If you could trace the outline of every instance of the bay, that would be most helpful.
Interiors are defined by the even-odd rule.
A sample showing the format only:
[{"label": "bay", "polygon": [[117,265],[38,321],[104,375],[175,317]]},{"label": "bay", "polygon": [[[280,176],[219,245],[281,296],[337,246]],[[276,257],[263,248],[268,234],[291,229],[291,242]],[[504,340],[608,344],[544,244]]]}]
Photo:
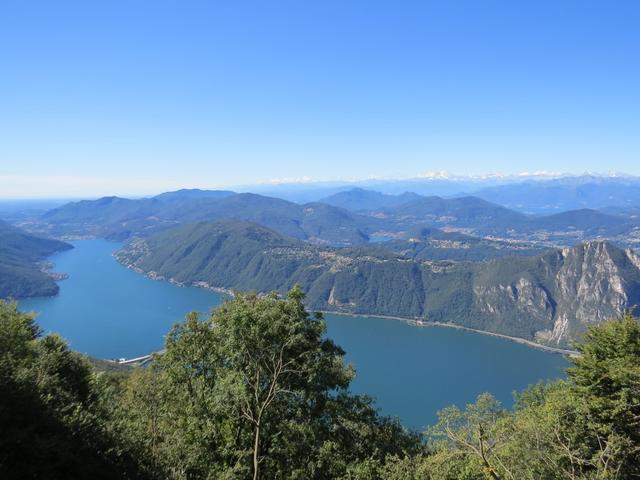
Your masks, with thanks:
[{"label": "bay", "polygon": [[[351,389],[356,393],[365,393],[374,397],[383,413],[399,417],[406,426],[421,428],[436,421],[436,411],[450,404],[463,405],[474,400],[479,393],[489,391],[506,405],[512,405],[512,393],[540,380],[562,377],[568,362],[560,355],[539,350],[507,340],[471,332],[442,327],[415,327],[396,320],[326,314],[328,335],[347,352],[346,358],[358,371]],[[69,278],[60,282],[60,294],[54,297],[20,300],[20,309],[38,312],[38,322],[44,331],[59,333],[76,350],[98,358],[131,358],[162,349],[164,337],[174,323],[181,320],[188,311],[197,311],[204,314],[223,301],[225,295],[199,288],[178,286],[168,282],[155,281],[118,264],[111,255],[121,244],[101,240],[72,241],[75,248],[51,257],[56,271],[68,274]]]}]

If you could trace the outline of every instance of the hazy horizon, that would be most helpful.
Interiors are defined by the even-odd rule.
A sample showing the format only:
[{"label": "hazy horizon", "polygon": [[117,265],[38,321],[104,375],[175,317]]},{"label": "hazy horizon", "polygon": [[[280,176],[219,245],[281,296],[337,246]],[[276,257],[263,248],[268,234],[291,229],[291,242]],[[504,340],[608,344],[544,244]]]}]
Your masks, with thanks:
[{"label": "hazy horizon", "polygon": [[[123,190],[117,187],[113,190],[89,190],[75,194],[20,196],[3,195],[6,189],[0,190],[0,203],[21,202],[69,201],[87,199],[95,199],[107,196],[118,196],[128,198],[145,198],[171,191],[196,189],[205,190],[228,190],[238,192],[273,193],[290,190],[307,190],[327,188],[361,188],[375,191],[382,185],[412,183],[426,185],[444,183],[459,184],[461,189],[458,193],[465,193],[464,186],[474,185],[480,188],[487,186],[514,184],[533,181],[540,182],[563,179],[591,177],[605,179],[640,179],[640,176],[619,172],[604,173],[600,172],[564,173],[542,172],[523,172],[510,174],[492,173],[477,175],[459,175],[444,171],[439,171],[403,178],[324,179],[284,179],[277,181],[266,181],[261,183],[228,185],[206,185],[201,182],[194,185],[167,183],[165,187],[159,186],[146,191],[137,190]],[[4,178],[0,177],[0,186]],[[51,178],[45,179],[50,182]]]}]

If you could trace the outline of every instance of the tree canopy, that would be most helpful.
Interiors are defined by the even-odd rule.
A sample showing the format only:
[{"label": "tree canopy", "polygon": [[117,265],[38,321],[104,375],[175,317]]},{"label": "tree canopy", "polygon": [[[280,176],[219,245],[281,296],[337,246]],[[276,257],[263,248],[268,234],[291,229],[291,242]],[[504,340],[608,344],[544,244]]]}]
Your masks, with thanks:
[{"label": "tree canopy", "polygon": [[147,478],[123,440],[119,441],[110,433],[104,401],[110,396],[110,389],[79,354],[70,351],[62,339],[52,335],[42,337],[33,315],[20,313],[15,303],[0,302],[0,479],[58,479],[81,478],[105,479],[122,478]]},{"label": "tree canopy", "polygon": [[580,345],[564,380],[535,385],[516,395],[514,408],[506,409],[487,392],[465,408],[453,406],[440,411],[438,423],[421,434],[404,429],[397,420],[379,415],[371,398],[351,394],[348,387],[356,372],[344,362],[344,351],[326,336],[324,321],[319,314],[311,315],[305,310],[302,291],[296,287],[286,296],[238,294],[203,319],[193,312],[168,333],[163,354],[155,356],[150,366],[125,373],[96,372],[83,356],[69,350],[62,338],[42,335],[32,315],[19,312],[14,303],[0,303],[0,478],[30,478],[233,479],[452,480],[619,480],[640,478],[640,325],[631,315],[592,327]]},{"label": "tree canopy", "polygon": [[208,319],[202,320],[191,313],[184,323],[175,326],[166,340],[166,352],[156,359],[151,369],[131,377],[122,411],[125,423],[134,424],[137,438],[147,443],[155,461],[178,478],[335,478],[353,461],[370,457],[382,460],[389,454],[406,455],[419,449],[418,436],[408,432],[395,420],[379,416],[369,398],[349,394],[347,389],[355,372],[343,362],[344,351],[324,335],[326,326],[320,316],[310,317],[302,304],[303,296],[299,288],[294,288],[284,300],[273,294],[261,298],[251,294],[241,294],[223,304]]}]

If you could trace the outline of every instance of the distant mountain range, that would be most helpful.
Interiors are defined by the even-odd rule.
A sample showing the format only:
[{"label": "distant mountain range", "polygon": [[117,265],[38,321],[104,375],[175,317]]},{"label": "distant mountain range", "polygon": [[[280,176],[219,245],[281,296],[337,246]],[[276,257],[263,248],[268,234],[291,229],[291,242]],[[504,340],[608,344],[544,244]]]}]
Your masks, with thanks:
[{"label": "distant mountain range", "polygon": [[58,287],[53,277],[44,271],[44,267],[41,262],[48,256],[59,251],[72,248],[69,244],[55,240],[42,238],[31,235],[0,220],[0,298],[12,298],[17,299],[26,297],[55,295],[58,291]]},{"label": "distant mountain range", "polygon": [[92,201],[73,202],[48,212],[29,227],[54,236],[95,236],[121,240],[134,236],[145,236],[183,223],[230,218],[255,222],[273,229],[288,236],[312,242],[339,245],[347,245],[368,242],[368,234],[384,224],[375,218],[358,215],[343,209],[320,203],[300,205],[280,199],[248,193],[238,194],[228,192],[183,190],[176,192],[170,192],[151,198],[133,200],[116,197],[107,197]]},{"label": "distant mountain range", "polygon": [[416,193],[406,192],[399,195],[384,194],[380,192],[358,188],[354,188],[350,190],[343,191],[322,199],[319,202],[357,212],[363,212],[385,208],[394,207],[421,199],[422,197]]},{"label": "distant mountain range", "polygon": [[234,190],[241,191],[248,191],[268,196],[273,196],[301,203],[318,201],[331,195],[356,188],[381,192],[386,194],[397,195],[407,192],[412,192],[426,196],[452,196],[464,194],[470,194],[484,188],[505,185],[510,185],[530,181],[538,181],[543,182],[548,180],[566,178],[604,178],[591,175],[573,176],[545,173],[546,172],[512,175],[501,175],[493,174],[472,176],[456,175],[443,171],[437,172],[427,172],[415,178],[399,179],[373,179],[353,181],[338,181],[318,182],[305,180],[297,182],[283,182],[275,184],[263,184],[239,186]]},{"label": "distant mountain range", "polygon": [[503,231],[516,225],[524,224],[529,220],[525,215],[476,197],[463,197],[447,199],[441,197],[434,196],[430,197],[422,197],[411,202],[370,212],[374,216],[381,218],[391,219],[404,228],[411,228],[416,225],[424,225],[448,227],[496,232]]},{"label": "distant mountain range", "polygon": [[429,259],[405,251],[373,247],[333,248],[314,246],[252,223],[229,220],[185,225],[144,239],[134,240],[116,254],[120,262],[157,278],[171,279],[183,283],[222,288],[252,289],[261,292],[276,290],[283,292],[298,282],[308,294],[307,299],[310,308],[360,314],[374,314],[407,317],[454,324],[475,329],[515,336],[551,345],[565,345],[580,334],[588,324],[614,316],[640,302],[640,259],[630,250],[622,250],[607,242],[595,241],[564,249],[553,249],[542,253],[498,258],[482,262],[454,262]]},{"label": "distant mountain range", "polygon": [[631,207],[640,205],[640,180],[636,177],[615,177],[611,178],[603,177],[586,176],[556,179],[544,181],[531,181],[522,183],[503,185],[485,188],[474,191],[474,195],[492,202],[526,213],[541,214],[580,209],[601,209],[612,206],[623,207]]},{"label": "distant mountain range", "polygon": [[556,174],[544,172],[537,174],[466,176],[457,176],[442,172],[432,172],[419,178],[399,180],[371,180],[355,182],[315,182],[244,187],[254,192],[298,202],[320,201],[335,194],[354,189],[361,189],[394,195],[411,192],[424,196],[475,196],[527,214],[549,214],[578,209],[600,209],[612,206],[638,206],[640,202],[640,177],[619,174],[605,175],[586,174],[577,176]]},{"label": "distant mountain range", "polygon": [[[640,216],[634,214],[633,209],[620,209],[607,213],[589,209],[580,209],[549,215],[537,216],[527,215],[474,196],[444,198],[435,196],[425,197],[405,193],[397,196],[355,189],[324,199],[383,221],[384,227],[393,232],[406,232],[418,226],[455,230],[478,236],[487,236],[533,242],[542,242],[551,245],[569,245],[580,241],[598,238],[605,238],[613,240],[623,245],[634,245],[640,243]],[[359,203],[369,208],[358,208]]]},{"label": "distant mountain range", "polygon": [[184,190],[165,193],[153,198],[137,199],[107,197],[91,201],[73,202],[52,210],[24,225],[33,232],[65,238],[92,236],[121,240],[133,237],[142,237],[186,223],[209,220],[233,219],[254,222],[288,236],[313,243],[340,246],[365,244],[373,237],[402,238],[417,228],[435,228],[495,239],[531,242],[559,246],[597,238],[610,239],[621,245],[634,245],[640,243],[640,217],[621,213],[616,214],[584,209],[543,216],[530,216],[474,196],[447,198],[435,196],[426,197],[411,193],[393,195],[359,189],[354,189],[327,197],[323,201],[301,205],[281,199],[254,194],[223,191]]}]

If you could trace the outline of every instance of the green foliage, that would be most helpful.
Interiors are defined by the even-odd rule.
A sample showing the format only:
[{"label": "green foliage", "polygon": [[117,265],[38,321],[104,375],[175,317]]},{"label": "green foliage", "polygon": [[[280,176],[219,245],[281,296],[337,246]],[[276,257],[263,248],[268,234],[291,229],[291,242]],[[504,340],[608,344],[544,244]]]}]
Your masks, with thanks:
[{"label": "green foliage", "polygon": [[608,457],[615,457],[613,463],[620,463],[616,466],[629,477],[640,476],[640,326],[634,317],[627,315],[620,320],[607,322],[587,332],[583,343],[576,346],[581,355],[573,359],[574,367],[568,370],[568,376],[572,382],[574,395],[580,399],[580,413],[585,422],[592,426],[590,453],[593,455],[600,454],[599,462],[611,461]]},{"label": "green foliage", "polygon": [[403,429],[397,420],[379,416],[370,398],[350,394],[348,388],[355,372],[344,361],[344,352],[325,336],[325,325],[320,315],[310,316],[304,308],[302,290],[295,286],[284,299],[276,295],[239,294],[203,319],[191,313],[167,335],[165,352],[154,359],[150,367],[112,373],[95,373],[83,357],[70,351],[60,337],[42,337],[32,315],[20,313],[14,304],[0,303],[0,477],[11,479],[103,478],[224,479],[467,480],[626,480],[640,477],[640,325],[631,315],[590,328],[564,381],[536,384],[516,395],[515,408],[506,410],[488,393],[463,409],[453,406],[439,412],[439,422],[421,436]]},{"label": "green foliage", "polygon": [[116,438],[110,435],[107,428],[101,388],[91,369],[81,356],[68,350],[66,345],[58,336],[41,337],[32,315],[20,313],[15,304],[0,302],[0,479],[57,479],[80,478],[110,479],[115,478],[144,478],[136,461]]},{"label": "green foliage", "polygon": [[202,321],[194,314],[190,314],[184,323],[176,325],[167,338],[165,354],[155,360],[151,369],[133,374],[127,383],[123,397],[121,422],[132,436],[148,450],[153,461],[171,478],[338,478],[352,463],[362,460],[383,461],[388,454],[405,455],[420,448],[418,437],[405,431],[396,421],[378,416],[369,399],[348,394],[347,389],[354,371],[343,363],[344,352],[330,340],[324,337],[325,325],[320,316],[310,317],[304,309],[301,290],[296,287],[290,291],[286,301],[273,294],[263,297],[241,294],[221,306],[206,320]]},{"label": "green foliage", "polygon": [[513,479],[578,479],[621,480],[640,477],[640,442],[638,424],[640,372],[640,327],[636,319],[627,317],[590,328],[585,337],[585,342],[577,346],[582,356],[572,358],[575,367],[568,369],[568,380],[536,385],[516,396],[516,405],[513,411],[503,411],[489,395],[481,395],[476,403],[468,406],[464,411],[451,407],[441,411],[439,423],[429,432],[431,453],[424,461],[434,478]]}]

